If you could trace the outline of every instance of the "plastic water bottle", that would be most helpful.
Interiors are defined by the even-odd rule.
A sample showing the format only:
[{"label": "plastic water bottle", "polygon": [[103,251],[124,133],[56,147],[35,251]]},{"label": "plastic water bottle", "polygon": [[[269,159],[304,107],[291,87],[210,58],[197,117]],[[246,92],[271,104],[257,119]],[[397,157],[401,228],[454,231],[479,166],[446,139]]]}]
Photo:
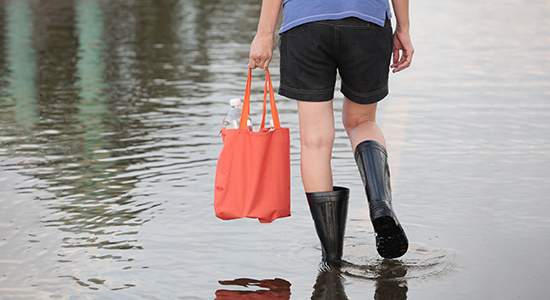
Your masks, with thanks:
[{"label": "plastic water bottle", "polygon": [[269,126],[262,129],[263,128],[260,128],[260,132],[268,132],[274,130],[274,122],[275,121],[271,120],[270,119]]},{"label": "plastic water bottle", "polygon": [[[238,129],[240,126],[240,120],[242,112],[241,103],[241,99],[237,98],[233,98],[235,99],[230,99],[229,103],[230,101],[231,108],[229,112],[226,116],[223,121],[224,123],[224,127],[227,129]],[[248,131],[252,131],[252,127],[253,127],[251,118],[248,115],[247,126]]]}]

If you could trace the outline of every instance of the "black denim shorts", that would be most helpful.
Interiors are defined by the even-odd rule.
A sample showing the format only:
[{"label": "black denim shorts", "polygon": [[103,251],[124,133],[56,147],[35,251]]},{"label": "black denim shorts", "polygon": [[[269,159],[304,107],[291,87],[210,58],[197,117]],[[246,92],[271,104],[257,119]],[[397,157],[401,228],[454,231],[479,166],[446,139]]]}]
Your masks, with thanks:
[{"label": "black denim shorts", "polygon": [[333,100],[337,70],[342,80],[341,92],[351,101],[361,104],[370,104],[382,100],[388,93],[388,82],[390,61],[393,49],[393,43],[391,23],[388,19],[384,27],[356,18],[345,18],[347,19],[311,22],[295,27],[281,34],[279,46],[280,54],[280,81],[279,94],[292,99],[316,102]]}]

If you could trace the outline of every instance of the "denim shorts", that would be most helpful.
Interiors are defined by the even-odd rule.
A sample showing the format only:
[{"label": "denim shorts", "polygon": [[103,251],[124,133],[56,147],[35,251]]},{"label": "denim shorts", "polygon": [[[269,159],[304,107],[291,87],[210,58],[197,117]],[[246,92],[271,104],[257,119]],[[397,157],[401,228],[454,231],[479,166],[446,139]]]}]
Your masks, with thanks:
[{"label": "denim shorts", "polygon": [[279,44],[280,56],[280,78],[279,94],[292,99],[315,102],[329,101],[333,99],[336,80],[337,70],[342,80],[341,91],[351,101],[361,104],[370,104],[382,100],[388,93],[388,82],[390,62],[393,49],[393,41],[391,23],[388,19],[384,27],[356,18],[345,18],[347,19],[319,21],[303,24],[282,33]]}]

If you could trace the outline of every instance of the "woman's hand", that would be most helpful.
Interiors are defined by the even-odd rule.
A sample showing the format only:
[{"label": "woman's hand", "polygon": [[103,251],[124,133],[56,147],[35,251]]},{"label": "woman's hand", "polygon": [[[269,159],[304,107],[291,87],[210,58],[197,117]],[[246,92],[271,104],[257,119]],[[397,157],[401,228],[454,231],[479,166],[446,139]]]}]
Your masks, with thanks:
[{"label": "woman's hand", "polygon": [[250,49],[249,62],[248,67],[252,69],[259,68],[265,71],[268,67],[273,55],[274,39],[273,34],[260,34],[258,33],[255,37],[251,44]]},{"label": "woman's hand", "polygon": [[398,29],[397,28],[395,32],[393,38],[394,46],[393,59],[393,63],[391,67],[394,73],[398,72],[407,68],[411,65],[412,57],[414,53],[414,49],[410,37],[409,32],[404,32]]},{"label": "woman's hand", "polygon": [[394,73],[405,69],[410,66],[412,61],[412,57],[414,53],[414,49],[408,32],[402,32],[396,29],[393,39],[395,48],[393,54],[393,63],[391,67]]},{"label": "woman's hand", "polygon": [[392,68],[394,73],[408,68],[411,64],[414,51],[409,32],[410,27],[409,14],[409,0],[391,0],[393,6],[397,24],[393,37],[394,47]]}]

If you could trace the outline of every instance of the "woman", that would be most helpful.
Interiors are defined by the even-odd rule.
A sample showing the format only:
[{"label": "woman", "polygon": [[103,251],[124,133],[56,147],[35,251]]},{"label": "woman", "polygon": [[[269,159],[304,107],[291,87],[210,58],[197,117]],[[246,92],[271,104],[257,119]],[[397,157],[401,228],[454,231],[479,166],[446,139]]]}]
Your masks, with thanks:
[{"label": "woman", "polygon": [[[267,69],[272,57],[275,29],[281,6],[283,10],[283,21],[280,32],[280,72],[281,78],[279,94],[297,100],[298,106],[301,146],[301,172],[303,184],[317,232],[322,244],[323,258],[329,265],[338,266],[341,262],[349,190],[344,187],[335,187],[332,182],[331,157],[335,133],[332,102],[337,70],[342,80],[341,90],[344,96],[342,115],[343,123],[350,140],[368,199],[371,220],[376,233],[377,251],[384,258],[396,258],[405,254],[408,247],[408,240],[391,206],[391,191],[384,136],[375,121],[377,103],[388,94],[388,77],[390,66],[396,73],[410,66],[414,50],[409,36],[409,15],[408,0],[391,0],[397,22],[394,34],[390,22],[391,14],[388,0],[284,0],[263,0],[257,34],[251,44],[249,67]],[[393,63],[389,65],[393,52]]]}]

